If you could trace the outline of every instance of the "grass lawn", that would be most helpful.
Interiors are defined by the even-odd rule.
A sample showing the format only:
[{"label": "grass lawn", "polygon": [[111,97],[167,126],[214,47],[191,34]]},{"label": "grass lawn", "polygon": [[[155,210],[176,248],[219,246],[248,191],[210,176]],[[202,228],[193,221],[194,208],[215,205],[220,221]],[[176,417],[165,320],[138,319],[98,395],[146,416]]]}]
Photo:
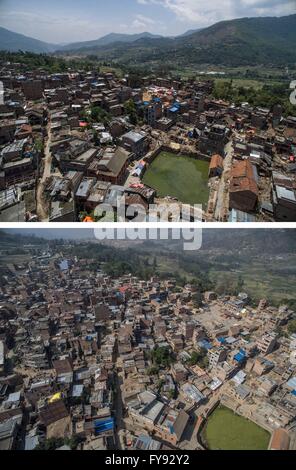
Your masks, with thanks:
[{"label": "grass lawn", "polygon": [[156,189],[159,197],[171,196],[176,198],[180,201],[187,204],[202,204],[205,209],[209,198],[208,177],[209,163],[204,161],[196,160],[187,156],[180,155],[176,155],[172,153],[162,152],[153,162],[145,174],[143,180],[144,184]]},{"label": "grass lawn", "polygon": [[223,406],[219,406],[209,418],[208,422],[203,431],[203,436],[210,450],[267,450],[270,438],[270,434],[265,430],[258,426],[254,423],[242,417],[235,414],[229,409]]}]

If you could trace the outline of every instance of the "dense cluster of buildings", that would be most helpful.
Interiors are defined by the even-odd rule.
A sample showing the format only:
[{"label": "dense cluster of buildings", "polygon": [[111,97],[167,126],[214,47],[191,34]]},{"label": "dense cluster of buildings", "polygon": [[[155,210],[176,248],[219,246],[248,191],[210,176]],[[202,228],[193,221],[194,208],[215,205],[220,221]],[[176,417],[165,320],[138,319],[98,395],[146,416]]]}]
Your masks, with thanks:
[{"label": "dense cluster of buildings", "polygon": [[284,118],[280,107],[276,105],[273,109],[253,108],[244,102],[239,106],[212,98],[214,81],[187,81],[168,78],[144,77],[135,79],[132,75],[120,79],[113,73],[73,71],[51,74],[42,69],[30,70],[24,64],[1,63],[0,79],[4,85],[4,103],[0,105],[0,221],[76,221],[94,217],[93,210],[117,192],[133,198],[144,207],[152,201],[146,199],[145,192],[150,190],[142,182],[142,177],[159,148],[170,148],[175,152],[210,161],[209,184],[211,190],[208,209],[204,214],[204,220],[265,220],[296,221],[295,171],[296,145],[296,119],[292,117]]},{"label": "dense cluster of buildings", "polygon": [[[296,366],[292,359],[296,348],[296,335],[283,334],[289,321],[295,317],[295,313],[285,306],[271,308],[263,298],[257,307],[251,307],[247,293],[242,293],[235,297],[219,296],[214,292],[206,292],[200,305],[195,301],[196,287],[190,284],[180,287],[175,279],[161,280],[156,277],[144,280],[128,275],[110,277],[104,270],[104,263],[95,266],[89,259],[66,257],[62,247],[26,245],[24,260],[1,267],[0,306],[0,449],[33,449],[53,439],[59,439],[57,447],[70,448],[74,445],[80,449],[201,449],[202,445],[198,437],[200,426],[217,404],[222,403],[269,431],[271,435],[270,448],[295,448]],[[4,247],[0,256],[6,256]]]}]

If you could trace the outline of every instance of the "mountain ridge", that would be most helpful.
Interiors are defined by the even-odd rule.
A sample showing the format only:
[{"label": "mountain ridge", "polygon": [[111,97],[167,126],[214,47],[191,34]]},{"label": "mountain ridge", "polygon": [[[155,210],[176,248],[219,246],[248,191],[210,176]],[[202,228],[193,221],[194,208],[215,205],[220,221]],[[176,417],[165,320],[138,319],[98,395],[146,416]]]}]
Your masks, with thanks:
[{"label": "mountain ridge", "polygon": [[[236,66],[256,64],[268,64],[285,65],[296,62],[296,14],[282,17],[270,17],[242,18],[218,22],[211,26],[200,30],[188,31],[178,37],[165,37],[145,32],[137,34],[125,34],[111,33],[96,40],[72,43],[65,46],[49,44],[12,32],[0,27],[0,46],[2,50],[28,50],[32,52],[54,53],[58,55],[96,55],[99,60],[111,59],[123,64],[133,63],[137,62],[143,64],[157,61],[163,63],[174,61],[179,65],[202,64],[208,64]],[[3,38],[5,32],[7,37]]]},{"label": "mountain ridge", "polygon": [[151,39],[157,39],[163,37],[160,35],[155,35],[151,33],[147,32],[135,34],[130,34],[110,33],[104,36],[94,40],[88,41],[71,43],[64,46],[58,48],[59,51],[63,51],[80,49],[88,47],[97,46],[99,47],[119,42],[123,43],[127,43],[134,42],[140,39],[150,38]]},{"label": "mountain ridge", "polygon": [[285,65],[296,62],[296,14],[283,17],[267,17],[243,18],[219,22],[207,28],[173,38],[164,37],[156,38],[141,38],[127,44],[119,42],[107,44],[103,47],[83,48],[71,52],[80,55],[96,55],[99,60],[111,59],[123,64],[133,63],[137,62],[142,64],[156,61],[163,63],[171,60],[179,65],[202,64],[210,64],[230,66],[238,66],[258,64],[268,64]]},{"label": "mountain ridge", "polygon": [[59,46],[54,44],[52,44],[11,31],[5,28],[0,26],[0,49],[11,52],[16,52],[23,49],[25,44],[25,51],[36,53],[52,53],[56,51]]}]

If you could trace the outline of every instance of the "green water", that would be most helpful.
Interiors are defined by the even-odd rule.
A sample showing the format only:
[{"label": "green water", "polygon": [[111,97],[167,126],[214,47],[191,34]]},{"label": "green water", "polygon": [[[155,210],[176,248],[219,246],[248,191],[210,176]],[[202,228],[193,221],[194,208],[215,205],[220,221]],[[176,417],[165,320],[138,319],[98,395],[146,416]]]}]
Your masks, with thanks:
[{"label": "green water", "polygon": [[184,155],[177,155],[173,153],[161,152],[149,167],[143,178],[143,182],[156,190],[158,197],[162,197],[169,196],[177,198],[181,202],[188,204],[202,204],[204,209],[206,209],[209,195],[208,180],[209,163],[205,161],[197,160]]},{"label": "green water", "polygon": [[229,409],[223,406],[219,406],[210,416],[206,425],[202,432],[203,440],[207,443],[207,447],[211,450],[267,450],[270,439],[270,434],[265,430],[247,419],[236,414]]}]

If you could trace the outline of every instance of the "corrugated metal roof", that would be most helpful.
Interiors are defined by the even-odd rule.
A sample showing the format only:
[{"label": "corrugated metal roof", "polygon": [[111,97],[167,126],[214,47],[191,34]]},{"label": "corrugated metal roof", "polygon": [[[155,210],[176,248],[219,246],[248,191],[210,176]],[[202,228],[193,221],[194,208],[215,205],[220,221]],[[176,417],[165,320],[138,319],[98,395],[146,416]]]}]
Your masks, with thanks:
[{"label": "corrugated metal roof", "polygon": [[240,222],[244,223],[247,222],[254,222],[256,221],[256,217],[252,215],[245,212],[234,209],[231,210],[229,217],[229,222]]},{"label": "corrugated metal roof", "polygon": [[292,389],[295,390],[296,390],[296,377],[293,377],[287,382],[287,386]]},{"label": "corrugated metal roof", "polygon": [[278,198],[285,199],[295,202],[296,202],[296,199],[294,191],[290,190],[280,186],[276,186],[276,191]]}]

